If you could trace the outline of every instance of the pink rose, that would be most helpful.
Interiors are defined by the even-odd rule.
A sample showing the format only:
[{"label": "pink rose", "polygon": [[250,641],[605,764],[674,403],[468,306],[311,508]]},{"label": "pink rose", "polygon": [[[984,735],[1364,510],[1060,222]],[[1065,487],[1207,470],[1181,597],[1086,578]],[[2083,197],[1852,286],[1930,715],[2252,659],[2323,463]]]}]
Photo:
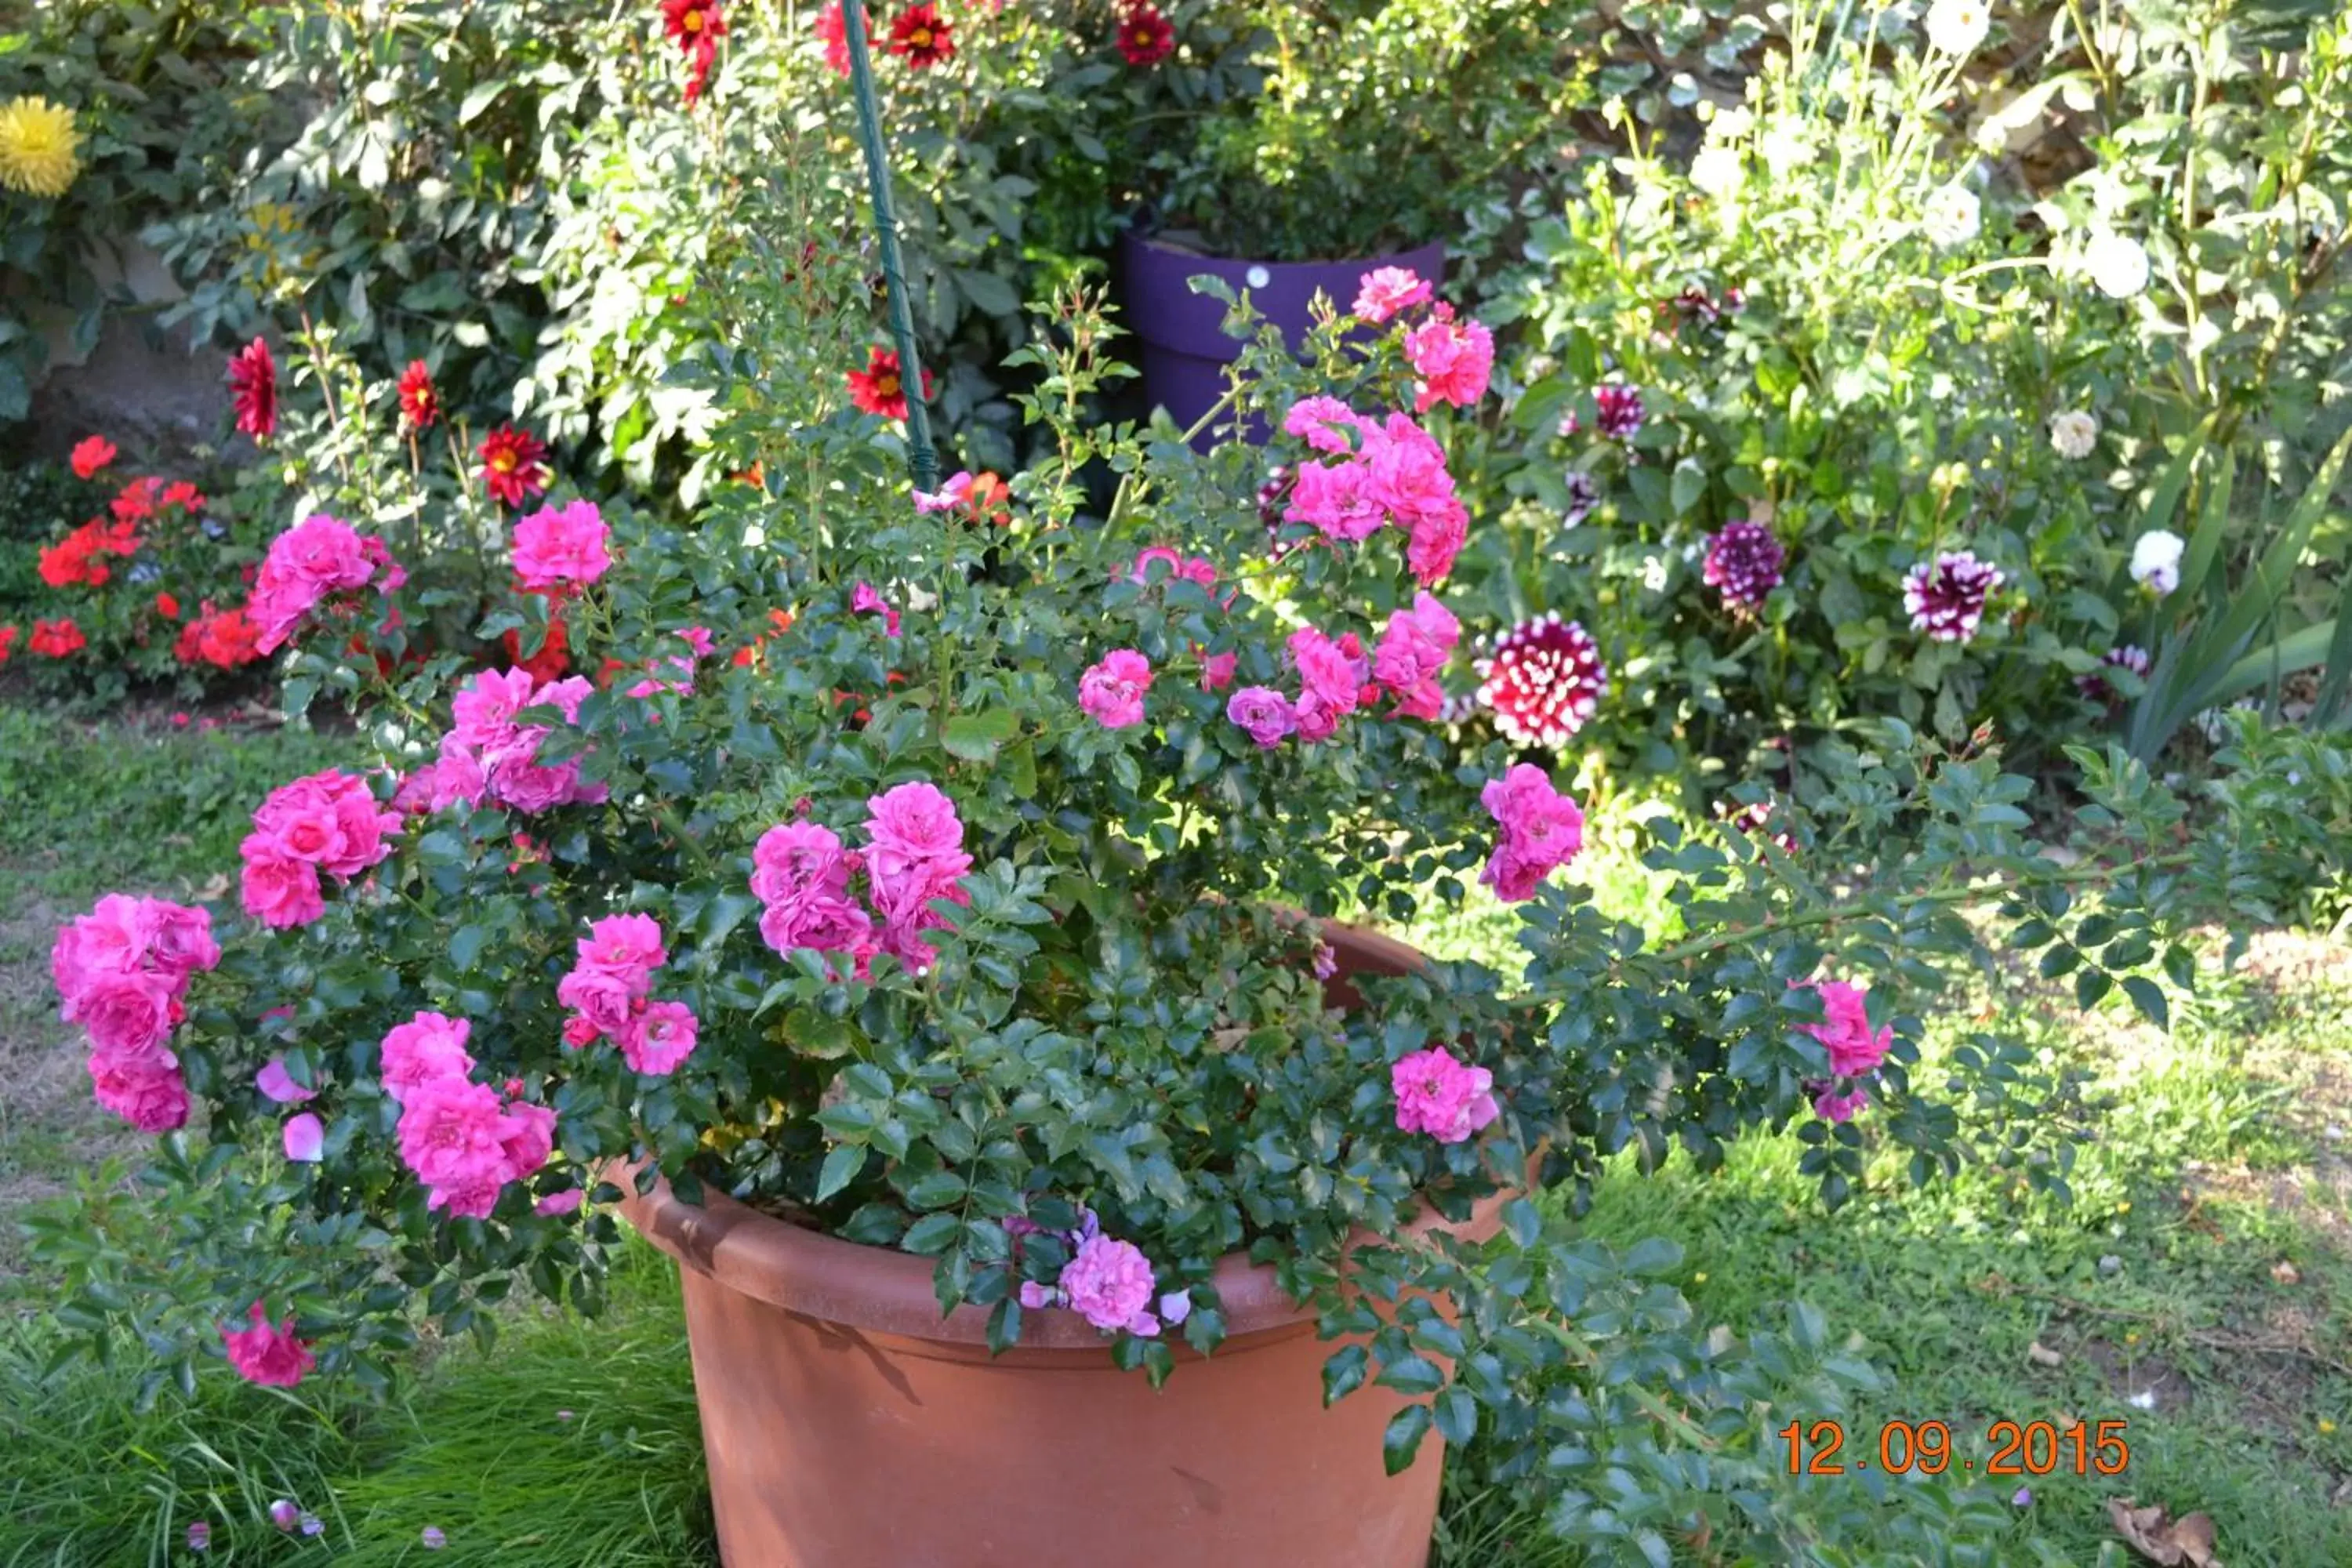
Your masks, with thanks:
[{"label": "pink rose", "polygon": [[451,1186],[454,1196],[471,1195],[476,1184],[487,1181],[494,1193],[506,1178],[508,1156],[504,1142],[511,1127],[495,1089],[461,1078],[443,1077],[418,1083],[409,1089],[397,1127],[398,1150],[404,1163],[428,1186]]},{"label": "pink rose", "polygon": [[1815,1095],[1812,1103],[1817,1115],[1825,1121],[1834,1124],[1846,1122],[1868,1103],[1868,1093],[1865,1088],[1857,1087],[1850,1092],[1843,1095],[1831,1093],[1825,1089]]},{"label": "pink rose", "polygon": [[1365,321],[1375,324],[1384,323],[1404,310],[1432,299],[1432,285],[1409,268],[1387,266],[1370,269],[1360,279],[1360,290],[1353,306],[1353,313]]},{"label": "pink rose", "polygon": [[294,1334],[295,1317],[290,1312],[275,1327],[268,1321],[263,1302],[257,1300],[250,1307],[249,1328],[240,1331],[223,1327],[222,1335],[228,1361],[242,1378],[258,1385],[289,1387],[298,1385],[316,1363],[308,1344]]},{"label": "pink rose", "polygon": [[100,1105],[144,1132],[158,1133],[184,1126],[190,1107],[184,1081],[175,1064],[160,1064],[153,1058],[120,1058],[100,1050],[89,1057],[87,1064],[93,1081],[94,1097]]},{"label": "pink rose", "polygon": [[1430,320],[1405,335],[1405,356],[1420,379],[1416,384],[1416,412],[1425,412],[1440,401],[1465,408],[1475,405],[1485,395],[1489,384],[1494,346],[1489,330],[1475,320],[1456,324],[1443,306]]},{"label": "pink rose", "polygon": [[247,612],[260,631],[258,647],[265,655],[283,645],[300,620],[331,592],[365,585],[377,569],[359,534],[347,524],[325,514],[313,514],[273,540],[256,579]]},{"label": "pink rose", "polygon": [[384,1092],[395,1101],[405,1103],[427,1085],[452,1080],[463,1082],[475,1063],[465,1048],[470,1031],[470,1021],[448,1017],[437,1012],[419,1011],[408,1021],[389,1030],[380,1045],[379,1079]]},{"label": "pink rose", "polygon": [[885,601],[878,592],[863,581],[855,584],[851,601],[852,615],[878,614],[884,616],[886,636],[895,637],[900,635],[900,613]]},{"label": "pink rose", "polygon": [[545,1216],[558,1216],[571,1214],[580,1208],[585,1195],[582,1190],[576,1187],[551,1194],[539,1199],[534,1205],[534,1213]]},{"label": "pink rose", "polygon": [[908,860],[953,857],[961,850],[963,830],[951,799],[928,782],[902,784],[867,800],[869,816],[864,827],[877,858]]},{"label": "pink rose", "polygon": [[653,1001],[618,1035],[623,1057],[633,1072],[657,1076],[670,1073],[690,1055],[696,1044],[698,1023],[689,1006],[675,1001]]},{"label": "pink rose", "polygon": [[275,841],[259,833],[248,836],[242,843],[241,900],[246,912],[276,930],[308,924],[325,914],[319,872],[315,864],[283,854]]},{"label": "pink rose", "polygon": [[1369,670],[1361,659],[1350,653],[1345,638],[1337,643],[1314,627],[1304,627],[1292,634],[1286,645],[1307,692],[1315,698],[1321,708],[1339,717],[1356,710]]},{"label": "pink rose", "polygon": [[653,917],[642,914],[616,914],[592,922],[590,935],[577,940],[578,967],[604,972],[622,981],[634,994],[642,994],[649,985],[653,971],[666,964],[667,958],[660,925]]},{"label": "pink rose", "polygon": [[1389,520],[1381,498],[1373,487],[1371,472],[1360,460],[1339,463],[1303,463],[1298,465],[1284,514],[1284,521],[1312,525],[1329,539],[1358,543],[1378,531]]},{"label": "pink rose", "polygon": [[1080,708],[1107,729],[1120,729],[1140,724],[1144,718],[1144,696],[1154,677],[1148,658],[1137,650],[1124,649],[1112,652],[1083,673],[1079,684]]},{"label": "pink rose", "polygon": [[1892,1041],[1892,1026],[1873,1031],[1868,1019],[1865,992],[1843,981],[1823,981],[1817,985],[1826,1016],[1825,1024],[1797,1026],[1803,1032],[1821,1041],[1829,1051],[1832,1070],[1841,1078],[1857,1077],[1874,1071],[1887,1056]]},{"label": "pink rose", "polygon": [[604,971],[576,968],[559,980],[556,997],[561,1004],[589,1021],[598,1032],[618,1036],[626,1028],[641,993],[622,977]]},{"label": "pink rose", "polygon": [[759,925],[763,941],[780,955],[800,948],[823,952],[856,952],[868,946],[872,940],[873,925],[865,910],[845,896],[815,893],[787,903],[770,904],[763,913]]},{"label": "pink rose", "polygon": [[546,1164],[552,1152],[558,1116],[551,1108],[515,1100],[507,1107],[500,1141],[504,1157],[504,1179],[513,1180],[526,1179]]},{"label": "pink rose", "polygon": [[174,1025],[174,1000],[171,985],[160,975],[145,973],[100,974],[90,981],[77,999],[77,1017],[99,1051],[127,1065],[144,1064],[168,1068],[175,1064],[173,1055],[163,1047]]},{"label": "pink rose", "polygon": [[1301,438],[1314,450],[1333,454],[1351,454],[1355,448],[1355,437],[1367,423],[1341,400],[1318,394],[1299,400],[1286,412],[1282,426],[1287,434]]},{"label": "pink rose", "polygon": [[1142,1252],[1132,1244],[1097,1234],[1083,1240],[1060,1276],[1057,1288],[1066,1304],[1099,1330],[1158,1332],[1157,1321],[1149,1319],[1153,1292],[1153,1271]]},{"label": "pink rose", "polygon": [[1391,1068],[1391,1088],[1398,1102],[1396,1123],[1402,1131],[1425,1133],[1448,1145],[1464,1142],[1496,1119],[1499,1108],[1491,1091],[1492,1079],[1488,1069],[1465,1066],[1441,1047],[1433,1047],[1401,1058]]},{"label": "pink rose", "polygon": [[1210,693],[1219,692],[1231,686],[1236,676],[1238,665],[1238,654],[1231,651],[1205,656],[1203,659],[1201,684],[1203,690]]},{"label": "pink rose", "polygon": [[603,577],[612,562],[606,547],[610,531],[594,503],[578,500],[561,509],[549,507],[519,521],[514,530],[513,565],[525,588],[541,591],[589,585]]},{"label": "pink rose", "polygon": [[1237,690],[1227,703],[1227,719],[1244,731],[1261,749],[1273,750],[1297,727],[1290,702],[1282,693],[1261,685]]},{"label": "pink rose", "polygon": [[1537,887],[1553,870],[1570,862],[1580,850],[1583,817],[1573,800],[1556,792],[1543,769],[1523,763],[1511,767],[1501,779],[1488,781],[1482,793],[1482,803],[1504,831],[1482,879],[1504,900],[1517,901],[1533,897]]},{"label": "pink rose", "polygon": [[1421,592],[1411,609],[1393,612],[1374,656],[1373,679],[1397,697],[1402,715],[1425,720],[1434,720],[1442,710],[1444,694],[1435,679],[1449,661],[1460,634],[1459,621],[1428,593]]}]

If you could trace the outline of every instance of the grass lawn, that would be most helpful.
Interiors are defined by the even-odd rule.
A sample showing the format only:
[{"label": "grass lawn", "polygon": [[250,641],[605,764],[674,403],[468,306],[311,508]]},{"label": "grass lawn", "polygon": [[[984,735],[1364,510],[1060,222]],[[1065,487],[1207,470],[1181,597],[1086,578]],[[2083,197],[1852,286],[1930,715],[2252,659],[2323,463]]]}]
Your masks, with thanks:
[{"label": "grass lawn", "polygon": [[[2131,1459],[2121,1478],[2034,1477],[1999,1560],[2025,1562],[2037,1541],[2068,1562],[2125,1561],[2102,1506],[2114,1494],[2213,1514],[2223,1562],[2319,1568],[2351,1560],[2352,1347],[2342,1310],[2352,1268],[2352,949],[2312,938],[2261,942],[2242,971],[2180,1005],[2169,1037],[2105,1014],[2086,1021],[2046,987],[1993,976],[1949,1020],[1953,1027],[2006,1030],[2095,1074],[2098,1139],[2081,1152],[2071,1208],[2011,1193],[1986,1172],[1914,1194],[1892,1169],[1841,1214],[1822,1213],[1789,1140],[1749,1139],[1719,1173],[1612,1172],[1584,1226],[1614,1241],[1667,1235],[1685,1252],[1679,1283],[1710,1323],[1769,1323],[1801,1299],[1863,1343],[1888,1380],[1850,1424],[1846,1458],[1875,1459],[1881,1421],[1948,1422],[1958,1459],[1985,1463],[1990,1423],[2124,1419]],[[713,1563],[686,1352],[667,1265],[638,1248],[594,1324],[519,1306],[492,1352],[457,1345],[426,1360],[395,1402],[373,1405],[334,1390],[254,1391],[216,1369],[189,1402],[168,1394],[147,1414],[132,1410],[138,1367],[72,1370],[46,1380],[42,1282],[7,1237],[0,1257],[0,1568],[187,1563],[185,1524],[211,1521],[214,1563],[490,1563],[523,1568]],[[270,785],[332,761],[336,742],[264,731],[195,733],[111,724],[100,730],[0,707],[0,1221],[67,1190],[99,1155],[135,1150],[88,1101],[68,1032],[55,1023],[45,969],[49,929],[106,886],[218,890],[251,806]],[[1459,1490],[1450,1498],[1436,1559],[1447,1568],[1568,1567],[1507,1500]],[[1606,835],[1591,865],[1613,907],[1641,909],[1650,893]],[[319,1516],[320,1540],[280,1536],[265,1519],[278,1496]],[[1492,951],[1493,921],[1455,921],[1432,941]],[[425,1526],[446,1531],[446,1552],[424,1552]]]}]

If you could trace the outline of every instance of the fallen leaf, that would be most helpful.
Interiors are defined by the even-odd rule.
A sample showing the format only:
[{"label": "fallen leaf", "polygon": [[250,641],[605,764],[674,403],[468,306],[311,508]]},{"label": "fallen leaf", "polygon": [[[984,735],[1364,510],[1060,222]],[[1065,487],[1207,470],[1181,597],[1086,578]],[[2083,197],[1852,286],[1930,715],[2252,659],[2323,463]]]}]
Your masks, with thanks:
[{"label": "fallen leaf", "polygon": [[2029,1361],[2036,1365],[2048,1368],[2053,1368],[2063,1364],[2064,1357],[2061,1352],[2052,1350],[2036,1341],[2030,1344],[2027,1353]]},{"label": "fallen leaf", "polygon": [[2300,1272],[2291,1261],[2283,1259],[2272,1266],[2270,1272],[2273,1280],[2279,1284],[2292,1286],[2299,1283],[2301,1279]]},{"label": "fallen leaf", "polygon": [[2207,1514],[2195,1511],[2173,1521],[2162,1506],[2139,1507],[2135,1498],[2108,1499],[2107,1508],[2112,1526],[2135,1552],[2160,1568],[2219,1568],[2214,1524]]}]

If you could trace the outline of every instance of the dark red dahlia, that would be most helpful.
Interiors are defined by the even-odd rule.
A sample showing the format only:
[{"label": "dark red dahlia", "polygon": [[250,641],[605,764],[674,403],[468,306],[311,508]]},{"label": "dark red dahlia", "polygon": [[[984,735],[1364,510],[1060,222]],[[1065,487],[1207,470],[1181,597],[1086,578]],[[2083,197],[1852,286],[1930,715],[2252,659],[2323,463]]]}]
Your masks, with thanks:
[{"label": "dark red dahlia", "polygon": [[1479,705],[1491,712],[1503,734],[1519,744],[1556,748],[1562,745],[1589,721],[1608,688],[1608,676],[1593,639],[1577,622],[1563,622],[1556,611],[1516,625],[1496,638],[1492,653],[1474,663],[1481,682],[1476,694]]},{"label": "dark red dahlia", "polygon": [[236,428],[260,440],[273,435],[278,419],[277,377],[273,357],[266,342],[258,336],[230,359],[227,374],[236,413]]},{"label": "dark red dahlia", "polygon": [[[904,419],[908,410],[905,386],[901,379],[899,355],[894,351],[875,347],[870,349],[867,369],[845,373],[853,402],[859,409],[886,418]],[[922,392],[926,401],[931,395],[934,381],[928,368],[922,374]]]},{"label": "dark red dahlia", "polygon": [[1645,419],[1645,410],[1641,393],[1635,387],[1612,382],[1594,388],[1596,425],[1599,433],[1606,438],[1626,442],[1632,441],[1641,429]]},{"label": "dark red dahlia", "polygon": [[1128,63],[1133,67],[1149,68],[1166,58],[1175,48],[1174,29],[1162,14],[1147,0],[1126,8],[1119,23],[1117,45]]},{"label": "dark red dahlia", "polygon": [[2005,579],[1999,568],[1979,559],[1969,551],[1941,552],[1931,560],[1919,562],[1906,576],[1904,585],[1905,605],[1914,629],[1935,640],[1959,643],[1969,641],[1978,631],[1989,596]]},{"label": "dark red dahlia", "polygon": [[1786,552],[1769,524],[1751,520],[1733,521],[1710,538],[1703,571],[1704,582],[1719,589],[1726,608],[1748,608],[1760,605],[1772,588],[1781,583]]},{"label": "dark red dahlia", "polygon": [[893,21],[887,51],[905,58],[912,68],[924,68],[950,60],[955,51],[952,37],[952,25],[940,16],[936,6],[929,3],[911,5]]},{"label": "dark red dahlia", "polygon": [[707,47],[709,41],[726,35],[727,27],[719,0],[663,0],[662,11],[666,33],[683,51],[690,55]]},{"label": "dark red dahlia", "polygon": [[425,363],[420,359],[411,361],[398,380],[398,398],[403,426],[412,431],[427,428],[438,420],[440,410],[436,391]]},{"label": "dark red dahlia", "polygon": [[481,462],[480,476],[492,495],[504,505],[519,508],[530,495],[545,491],[551,475],[544,462],[548,448],[535,435],[503,425],[493,430],[481,443],[478,454]]},{"label": "dark red dahlia", "polygon": [[[2151,667],[2151,658],[2146,650],[2135,645],[2124,645],[2110,650],[2103,656],[2103,666],[2111,668],[2121,668],[2142,679],[2147,677]],[[2078,689],[2086,699],[2108,707],[2118,706],[2126,698],[2099,670],[2076,677],[2075,681]]]}]

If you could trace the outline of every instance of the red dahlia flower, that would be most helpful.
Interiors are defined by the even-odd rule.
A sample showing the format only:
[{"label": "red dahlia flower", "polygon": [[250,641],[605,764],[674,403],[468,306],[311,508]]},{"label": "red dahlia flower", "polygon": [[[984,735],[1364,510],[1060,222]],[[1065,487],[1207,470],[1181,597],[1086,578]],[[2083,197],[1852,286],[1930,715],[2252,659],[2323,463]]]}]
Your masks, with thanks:
[{"label": "red dahlia flower", "polygon": [[1147,0],[1143,0],[1125,11],[1118,28],[1118,46],[1129,65],[1143,68],[1154,66],[1173,52],[1175,46],[1174,30],[1162,14]]},{"label": "red dahlia flower", "polygon": [[688,58],[689,68],[684,100],[689,107],[698,100],[716,61],[717,41],[728,29],[718,0],[664,0],[663,10],[666,30]]},{"label": "red dahlia flower", "polygon": [[1519,744],[1559,748],[1590,721],[1608,686],[1608,677],[1591,637],[1576,622],[1563,622],[1556,611],[1516,625],[1496,638],[1492,655],[1475,661],[1482,683],[1476,693],[1479,705],[1493,713],[1502,733]]},{"label": "red dahlia flower", "polygon": [[166,591],[157,593],[153,601],[156,611],[163,617],[175,621],[180,618],[181,607],[174,595]]},{"label": "red dahlia flower", "polygon": [[[888,419],[905,419],[909,408],[900,373],[899,355],[894,351],[876,347],[869,349],[869,362],[866,371],[845,373],[854,404],[862,410]],[[932,394],[933,377],[927,368],[922,374],[922,395],[927,401]]]},{"label": "red dahlia flower", "polygon": [[[845,77],[851,74],[842,0],[832,0],[815,17],[814,30],[824,48],[824,62],[837,76]],[[873,37],[871,14],[869,10],[861,12],[868,38]]]},{"label": "red dahlia flower", "polygon": [[501,425],[484,438],[477,453],[481,460],[480,476],[492,495],[503,504],[519,508],[530,496],[546,490],[550,476],[543,460],[549,449],[533,434]]},{"label": "red dahlia flower", "polygon": [[278,421],[277,379],[274,361],[267,342],[258,336],[231,358],[227,372],[236,415],[236,428],[262,440],[273,434]]},{"label": "red dahlia flower", "polygon": [[437,421],[440,412],[437,393],[425,363],[420,359],[411,362],[400,376],[398,384],[398,398],[404,428],[415,432],[429,427]]},{"label": "red dahlia flower", "polygon": [[940,16],[936,6],[929,3],[911,5],[893,21],[887,51],[904,58],[912,68],[925,68],[949,60],[955,54],[951,25]]},{"label": "red dahlia flower", "polygon": [[82,440],[73,447],[70,458],[71,467],[77,478],[87,480],[92,478],[116,457],[118,448],[102,437],[93,435]]}]

